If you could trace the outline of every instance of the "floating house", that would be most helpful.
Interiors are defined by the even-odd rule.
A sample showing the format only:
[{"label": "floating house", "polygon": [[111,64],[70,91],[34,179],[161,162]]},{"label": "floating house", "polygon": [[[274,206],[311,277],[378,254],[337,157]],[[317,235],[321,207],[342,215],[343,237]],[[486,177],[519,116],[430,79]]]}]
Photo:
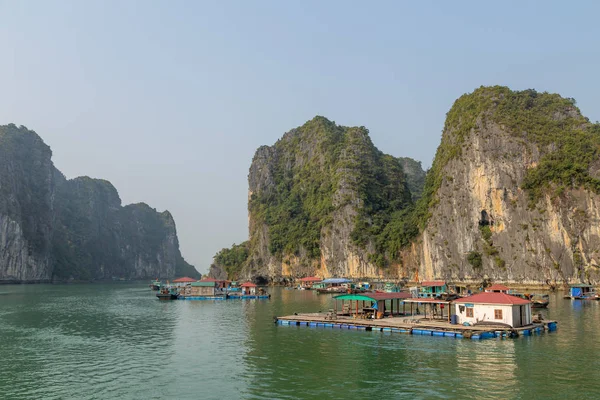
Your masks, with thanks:
[{"label": "floating house", "polygon": [[195,282],[198,280],[188,277],[183,277],[173,280],[172,285],[172,286],[179,287],[183,287],[193,282]]},{"label": "floating house", "polygon": [[242,296],[252,296],[257,294],[257,285],[253,283],[249,282],[246,282],[240,286]]},{"label": "floating house", "polygon": [[324,285],[324,288],[317,288],[317,293],[344,293],[350,289],[349,285],[352,281],[350,279],[342,278],[330,278],[323,280],[320,284]]},{"label": "floating house", "polygon": [[600,300],[599,295],[595,291],[594,285],[584,284],[570,284],[569,294],[564,297],[569,299],[584,300]]},{"label": "floating house", "polygon": [[226,290],[230,288],[232,282],[227,280],[219,280],[212,278],[208,277],[201,280],[203,282],[214,282],[215,284],[215,288],[218,290]]},{"label": "floating house", "polygon": [[430,298],[438,298],[443,296],[447,294],[448,288],[445,281],[422,281],[419,293],[419,297]]},{"label": "floating house", "polygon": [[460,299],[454,301],[456,318],[456,323],[461,324],[493,323],[500,324],[504,324],[514,328],[530,325],[532,322],[531,301],[499,292],[484,292]]},{"label": "floating house", "polygon": [[508,294],[510,290],[510,288],[500,284],[494,284],[484,289],[485,292],[494,293],[503,293]]},{"label": "floating house", "polygon": [[206,296],[208,297],[217,295],[217,290],[215,281],[205,280],[200,281],[191,283],[189,288],[186,288],[185,295],[194,296]]},{"label": "floating house", "polygon": [[312,289],[315,284],[321,282],[322,278],[311,276],[312,277],[307,277],[299,279],[299,287],[301,288],[308,289]]}]

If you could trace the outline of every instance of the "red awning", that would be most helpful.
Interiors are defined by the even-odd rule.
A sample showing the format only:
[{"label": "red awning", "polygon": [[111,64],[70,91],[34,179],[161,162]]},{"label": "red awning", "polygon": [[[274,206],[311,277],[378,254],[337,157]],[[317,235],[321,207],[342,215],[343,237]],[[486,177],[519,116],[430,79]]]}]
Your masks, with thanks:
[{"label": "red awning", "polygon": [[253,283],[249,282],[246,282],[239,287],[256,287],[257,285]]}]

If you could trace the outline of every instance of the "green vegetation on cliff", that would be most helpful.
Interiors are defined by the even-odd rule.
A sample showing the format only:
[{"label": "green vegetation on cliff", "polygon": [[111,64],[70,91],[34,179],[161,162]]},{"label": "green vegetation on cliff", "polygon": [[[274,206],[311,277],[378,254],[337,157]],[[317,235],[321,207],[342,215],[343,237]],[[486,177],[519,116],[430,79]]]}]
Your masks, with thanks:
[{"label": "green vegetation on cliff", "polygon": [[[279,261],[289,256],[297,257],[295,263],[309,264],[321,257],[321,263],[341,246],[346,250],[361,249],[369,262],[383,268],[399,258],[400,250],[410,244],[426,226],[438,199],[437,192],[445,179],[453,179],[445,174],[448,163],[462,156],[471,134],[486,135],[499,129],[509,135],[511,143],[522,144],[524,151],[539,155],[539,163],[530,165],[521,186],[528,192],[532,203],[551,190],[560,195],[567,188],[583,187],[600,193],[600,179],[597,174],[600,145],[600,125],[591,123],[581,115],[573,100],[555,94],[539,93],[533,90],[513,91],[505,87],[496,86],[480,88],[457,99],[448,113],[441,142],[430,170],[425,175],[419,162],[405,158],[397,158],[381,153],[371,142],[366,128],[339,126],[323,117],[318,117],[287,133],[272,147],[264,146],[257,151],[249,174],[250,192],[249,209],[251,217],[249,242],[220,252],[216,258],[231,273],[239,273],[251,259],[259,265],[273,257]],[[506,269],[506,264],[492,238],[492,232],[488,226],[481,229],[483,254],[494,259],[496,267]],[[481,266],[482,252],[470,252],[467,260],[475,269]],[[322,253],[321,246],[331,237],[339,242],[328,245],[328,254]],[[348,253],[338,252],[334,262],[342,260]]]},{"label": "green vegetation on cliff", "polygon": [[559,194],[565,189],[582,186],[600,194],[600,180],[589,173],[593,161],[597,160],[600,147],[600,125],[590,123],[588,119],[582,116],[573,99],[564,98],[557,94],[541,93],[534,90],[513,91],[506,87],[495,86],[493,87],[482,87],[457,99],[447,115],[441,144],[438,148],[432,167],[428,172],[421,198],[416,207],[415,218],[423,229],[437,200],[435,195],[443,180],[443,170],[450,160],[460,157],[465,140],[472,130],[480,129],[488,122],[496,123],[522,143],[525,147],[529,144],[537,145],[542,154],[539,164],[529,169],[523,183],[523,188],[528,190],[531,200],[535,201],[552,186],[556,187]]},{"label": "green vegetation on cliff", "polygon": [[[377,247],[377,253],[397,248],[387,242],[393,237],[395,230],[386,228],[396,215],[411,205],[411,194],[402,170],[401,160],[384,154],[375,148],[368,135],[368,130],[363,127],[347,127],[339,126],[323,117],[317,117],[302,126],[288,133],[274,145],[276,156],[273,168],[273,185],[251,196],[249,206],[250,211],[256,223],[268,226],[270,254],[277,256],[292,255],[315,259],[321,256],[320,245],[322,235],[333,222],[335,212],[349,205],[354,211],[336,218],[352,218],[353,227],[351,237],[355,245],[363,248],[372,241]],[[384,258],[373,254],[379,264],[384,265]]]},{"label": "green vegetation on cliff", "polygon": [[233,279],[238,279],[243,267],[248,259],[249,254],[248,241],[247,241],[237,245],[233,244],[231,248],[224,248],[215,255],[214,260],[215,263],[226,271],[228,278]]}]

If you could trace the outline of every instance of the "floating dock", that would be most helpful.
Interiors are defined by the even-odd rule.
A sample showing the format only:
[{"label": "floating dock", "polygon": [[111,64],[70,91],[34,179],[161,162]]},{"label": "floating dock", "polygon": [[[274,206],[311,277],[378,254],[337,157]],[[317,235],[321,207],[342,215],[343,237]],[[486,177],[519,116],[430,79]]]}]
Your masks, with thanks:
[{"label": "floating dock", "polygon": [[230,294],[226,296],[225,295],[217,296],[180,296],[176,299],[181,300],[225,300],[248,299],[270,299],[271,295],[248,295],[234,294]]},{"label": "floating dock", "polygon": [[426,319],[421,316],[402,316],[371,320],[342,316],[331,316],[331,314],[315,313],[307,313],[273,318],[278,325],[299,326],[318,328],[351,329],[357,330],[374,331],[430,336],[475,339],[505,338],[539,334],[546,331],[550,332],[557,330],[557,321],[539,321],[523,327],[514,328],[498,325],[478,325],[472,326],[454,325],[442,320]]}]

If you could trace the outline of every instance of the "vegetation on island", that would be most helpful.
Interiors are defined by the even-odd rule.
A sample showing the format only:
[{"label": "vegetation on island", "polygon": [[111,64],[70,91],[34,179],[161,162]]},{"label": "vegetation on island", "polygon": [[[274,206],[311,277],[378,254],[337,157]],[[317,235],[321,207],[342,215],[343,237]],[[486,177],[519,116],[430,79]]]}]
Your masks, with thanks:
[{"label": "vegetation on island", "polygon": [[[251,195],[249,206],[251,214],[257,224],[265,223],[268,227],[270,253],[275,256],[292,255],[313,259],[319,258],[321,236],[332,223],[336,212],[337,218],[350,218],[353,226],[351,237],[354,244],[363,248],[370,242],[378,249],[369,256],[380,266],[386,265],[386,258],[380,254],[396,254],[398,236],[404,235],[399,224],[389,225],[412,205],[412,201],[400,159],[381,153],[371,142],[366,128],[339,126],[323,117],[317,117],[302,126],[288,133],[273,146],[279,157],[274,166],[274,187]],[[343,210],[347,205],[356,211],[354,217]]]},{"label": "vegetation on island", "polygon": [[238,245],[234,244],[229,248],[224,248],[215,255],[214,260],[215,264],[224,269],[230,279],[238,279],[239,276],[249,256],[248,240]]},{"label": "vegetation on island", "polygon": [[[314,261],[321,256],[320,243],[336,218],[352,217],[348,223],[352,228],[351,237],[353,245],[368,250],[369,261],[383,268],[398,259],[401,249],[410,244],[426,226],[438,199],[437,192],[446,177],[444,171],[449,162],[462,156],[467,138],[484,130],[492,122],[528,149],[534,146],[540,151],[540,162],[527,170],[522,186],[534,204],[545,192],[552,191],[559,195],[566,189],[581,187],[600,193],[600,179],[591,172],[600,148],[600,125],[591,123],[581,115],[573,99],[533,90],[513,91],[505,87],[496,86],[480,88],[457,99],[447,114],[442,139],[431,168],[425,175],[419,162],[405,158],[397,158],[380,152],[371,142],[366,128],[339,126],[323,117],[318,117],[289,132],[274,145],[272,184],[250,196],[249,209],[256,227],[266,226],[268,230],[268,245],[270,254],[279,258],[291,255]],[[216,257],[232,272],[240,272],[256,245],[256,235],[251,234],[249,242],[221,251]],[[475,268],[481,268],[483,255],[492,257],[496,267],[504,269],[506,264],[493,244],[491,227],[481,227],[483,254],[475,251],[467,254],[467,261]],[[343,211],[347,205],[353,211]]]}]

